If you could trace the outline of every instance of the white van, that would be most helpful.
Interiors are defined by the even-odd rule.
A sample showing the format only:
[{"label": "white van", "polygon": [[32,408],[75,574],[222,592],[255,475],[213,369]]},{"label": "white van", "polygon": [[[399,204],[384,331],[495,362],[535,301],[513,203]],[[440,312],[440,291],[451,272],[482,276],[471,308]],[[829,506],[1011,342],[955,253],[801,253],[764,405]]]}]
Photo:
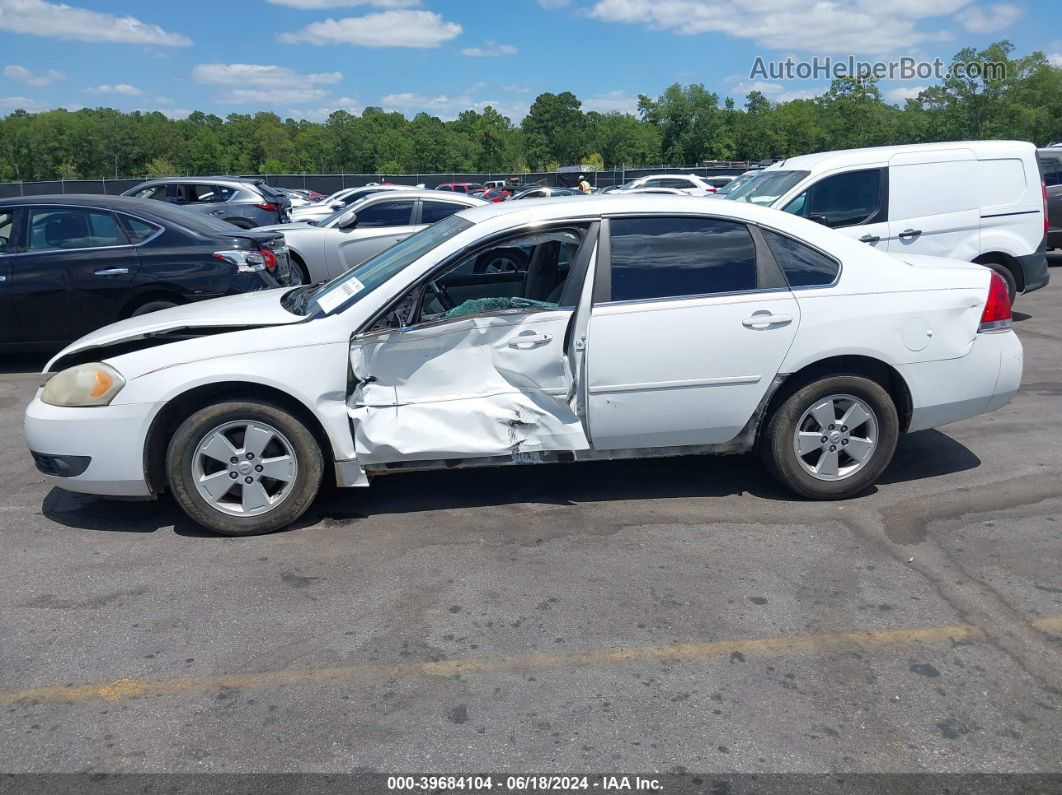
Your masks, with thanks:
[{"label": "white van", "polygon": [[1011,141],[976,141],[908,145],[834,151],[794,157],[772,164],[753,179],[728,194],[727,198],[778,208],[825,224],[887,253],[943,256],[985,264],[1003,275],[1012,296],[1017,292],[1030,292],[1049,283],[1045,243],[1046,223],[1045,193],[1033,143]]}]

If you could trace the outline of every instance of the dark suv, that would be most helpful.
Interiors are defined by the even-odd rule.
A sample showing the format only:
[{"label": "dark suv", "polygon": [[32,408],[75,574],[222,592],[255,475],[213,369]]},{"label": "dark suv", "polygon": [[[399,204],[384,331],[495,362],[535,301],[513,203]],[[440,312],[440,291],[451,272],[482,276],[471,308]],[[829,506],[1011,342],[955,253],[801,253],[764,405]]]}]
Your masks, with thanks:
[{"label": "dark suv", "polygon": [[1047,194],[1048,225],[1047,238],[1047,248],[1062,248],[1062,145],[1038,150],[1038,155],[1042,174]]},{"label": "dark suv", "polygon": [[112,196],[67,195],[18,197],[0,201],[0,347],[46,347],[74,340],[93,330],[120,319],[199,300],[290,284],[299,271],[291,272],[285,240],[280,233],[237,229],[229,224],[163,203]]},{"label": "dark suv", "polygon": [[265,184],[262,179],[233,177],[189,177],[156,179],[144,182],[126,191],[122,195],[138,198],[160,200],[217,218],[243,228],[250,228],[288,222],[290,216],[291,202],[289,197]]}]

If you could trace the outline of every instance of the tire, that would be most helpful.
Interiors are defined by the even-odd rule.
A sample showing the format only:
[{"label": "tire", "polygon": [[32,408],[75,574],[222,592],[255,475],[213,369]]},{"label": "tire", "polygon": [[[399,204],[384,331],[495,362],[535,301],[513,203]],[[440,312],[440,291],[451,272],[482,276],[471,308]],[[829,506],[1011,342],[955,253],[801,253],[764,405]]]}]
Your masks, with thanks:
[{"label": "tire", "polygon": [[[760,444],[759,452],[766,467],[778,481],[801,496],[818,500],[844,499],[861,493],[873,484],[891,461],[899,435],[899,419],[893,399],[879,383],[857,375],[829,375],[799,389],[779,404],[768,419]],[[866,412],[871,416],[850,428],[840,423],[841,417],[854,416],[858,421]],[[812,415],[812,410],[822,406],[830,397],[835,421],[828,424],[829,408],[823,408]],[[860,461],[848,453],[858,451],[866,456]],[[857,404],[860,411],[849,416],[846,412]],[[798,455],[797,443],[805,446],[805,455]],[[822,469],[819,475],[810,470]]]},{"label": "tire", "polygon": [[991,269],[1002,277],[1007,287],[1008,294],[1011,305],[1013,305],[1017,294],[1016,280],[1009,268],[1004,265],[994,262],[986,262],[982,265]]},{"label": "tire", "polygon": [[527,271],[528,263],[528,258],[525,252],[517,248],[499,248],[484,253],[476,260],[473,270],[476,274],[487,273],[522,272]]},{"label": "tire", "polygon": [[[198,410],[182,422],[169,443],[166,460],[169,485],[174,498],[191,519],[206,528],[228,536],[256,535],[281,529],[300,518],[316,497],[322,478],[324,463],[320,446],[309,429],[286,410],[269,402],[236,401],[220,403]],[[256,435],[253,441],[247,440],[248,430]],[[272,478],[263,472],[273,471],[278,477]],[[232,484],[227,491],[221,491],[227,481]],[[248,447],[258,450],[258,454],[246,452]],[[229,447],[216,438],[223,435]],[[247,480],[252,483],[244,490]]]},{"label": "tire", "polygon": [[178,305],[175,301],[165,300],[151,300],[137,307],[130,313],[129,317],[136,317],[165,309],[176,307]]},{"label": "tire", "polygon": [[295,268],[299,271],[302,280],[301,285],[310,285],[311,283],[308,268],[306,264],[301,257],[293,252],[291,252],[290,261],[291,259],[291,267]]}]

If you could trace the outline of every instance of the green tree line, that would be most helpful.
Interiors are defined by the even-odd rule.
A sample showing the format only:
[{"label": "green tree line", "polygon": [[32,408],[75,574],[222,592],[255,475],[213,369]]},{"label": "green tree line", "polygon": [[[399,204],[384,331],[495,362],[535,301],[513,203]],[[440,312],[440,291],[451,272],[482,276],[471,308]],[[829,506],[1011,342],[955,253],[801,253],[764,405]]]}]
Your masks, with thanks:
[{"label": "green tree line", "polygon": [[570,92],[540,94],[519,125],[493,108],[466,111],[450,122],[422,113],[410,120],[401,114],[370,106],[358,116],[339,109],[322,122],[281,118],[274,113],[215,115],[197,111],[178,121],[157,112],[123,112],[108,108],[13,113],[0,120],[0,181],[228,173],[375,173],[512,172],[548,170],[564,164],[587,163],[606,168],[646,165],[691,165],[707,160],[759,160],[833,149],[930,141],[1003,138],[1033,141],[1040,145],[1062,140],[1062,69],[1052,65],[1041,51],[1015,57],[1011,42],[1000,41],[979,52],[967,47],[954,55],[953,63],[1004,63],[1004,74],[981,78],[950,77],[907,100],[902,108],[886,101],[875,79],[848,78],[834,81],[828,91],[814,98],[775,102],[756,90],[746,95],[743,106],[700,85],[672,85],[657,97],[640,96],[637,114],[584,112],[580,100]]}]

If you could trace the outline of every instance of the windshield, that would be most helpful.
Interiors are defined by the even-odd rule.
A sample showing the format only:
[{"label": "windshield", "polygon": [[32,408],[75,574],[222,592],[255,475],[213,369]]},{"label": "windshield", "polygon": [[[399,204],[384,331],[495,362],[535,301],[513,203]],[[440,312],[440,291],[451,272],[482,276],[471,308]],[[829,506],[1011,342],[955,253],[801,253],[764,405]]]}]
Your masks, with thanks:
[{"label": "windshield", "polygon": [[454,215],[431,225],[351,269],[324,285],[311,295],[305,314],[311,314],[319,309],[327,315],[354,299],[363,297],[387,281],[431,250],[473,225],[469,221]]},{"label": "windshield", "polygon": [[728,195],[738,188],[743,186],[753,179],[760,175],[763,172],[757,172],[750,174],[744,174],[734,179],[718,189],[717,193],[721,195]]},{"label": "windshield", "polygon": [[808,171],[799,171],[765,170],[755,177],[727,194],[727,199],[761,205],[770,205],[808,175]]}]

